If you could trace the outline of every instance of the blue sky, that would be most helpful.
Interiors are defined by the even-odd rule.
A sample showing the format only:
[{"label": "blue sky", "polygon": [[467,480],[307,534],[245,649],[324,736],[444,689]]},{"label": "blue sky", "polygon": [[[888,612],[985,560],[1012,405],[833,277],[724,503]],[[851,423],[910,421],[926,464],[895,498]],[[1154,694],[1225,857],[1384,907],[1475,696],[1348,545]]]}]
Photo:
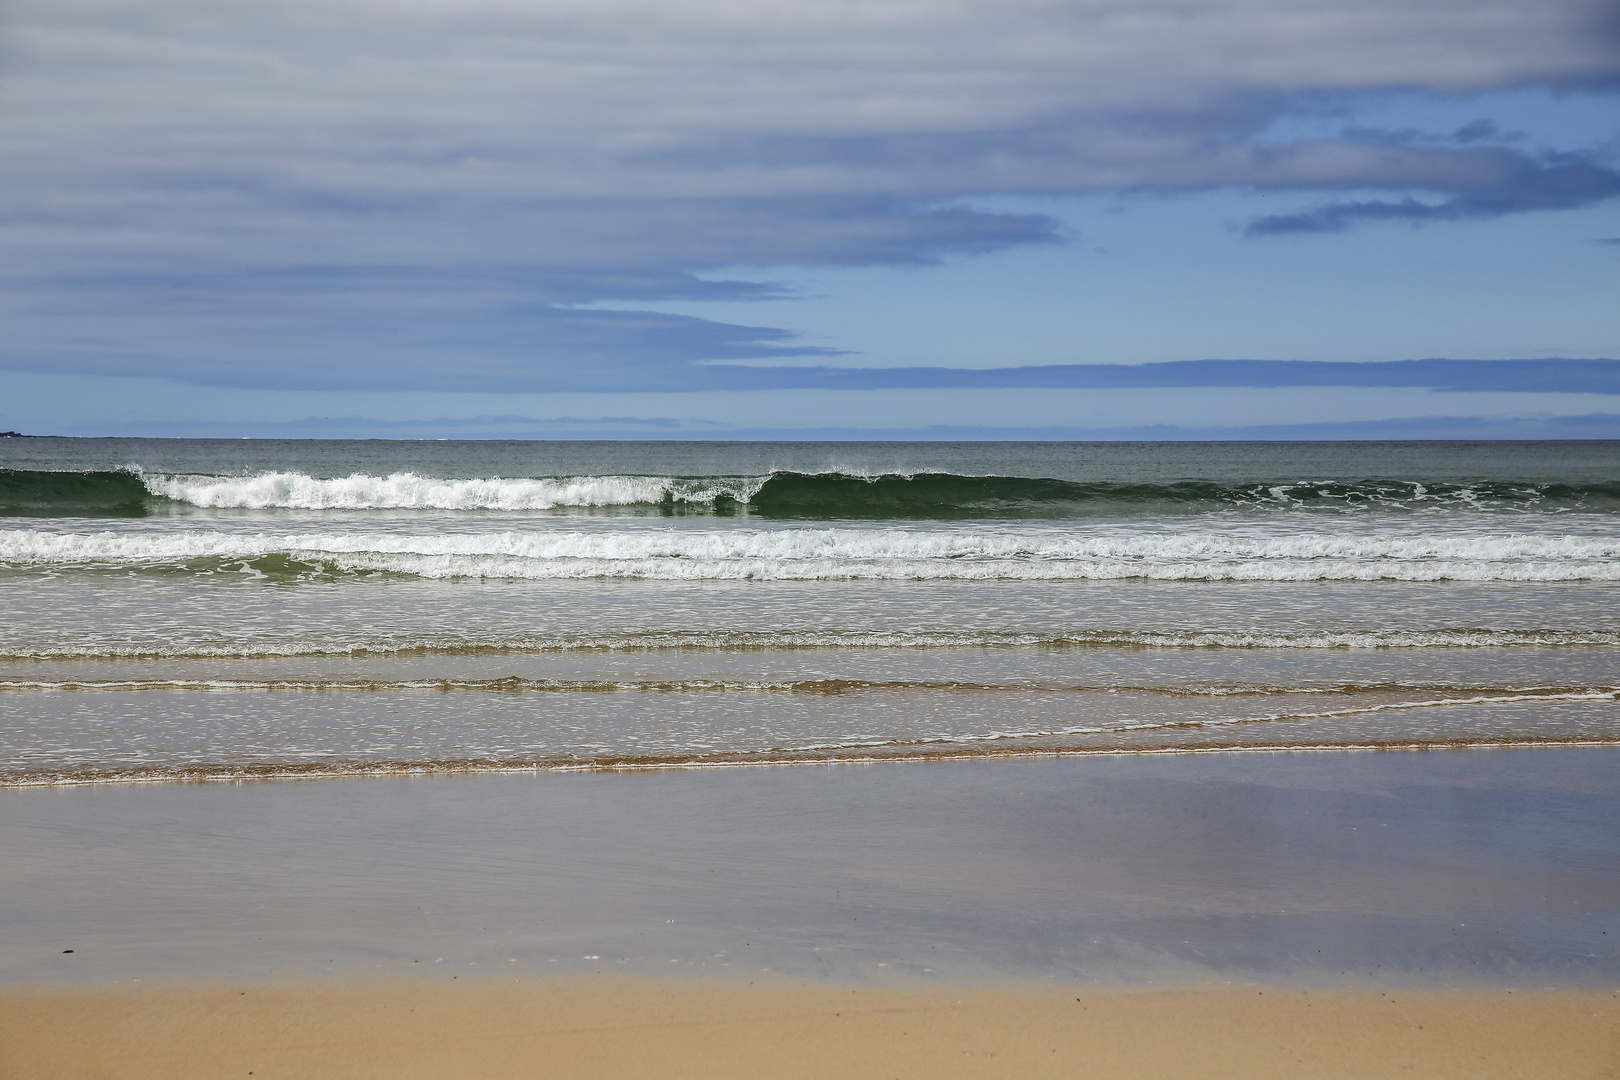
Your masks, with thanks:
[{"label": "blue sky", "polygon": [[[1432,0],[1005,0],[757,1],[337,0],[213,6],[196,0],[16,0],[0,11],[0,428],[62,434],[662,437],[1245,437],[1620,437],[1620,9],[1611,3]],[[1392,362],[1439,359],[1507,364],[1415,367]]]}]

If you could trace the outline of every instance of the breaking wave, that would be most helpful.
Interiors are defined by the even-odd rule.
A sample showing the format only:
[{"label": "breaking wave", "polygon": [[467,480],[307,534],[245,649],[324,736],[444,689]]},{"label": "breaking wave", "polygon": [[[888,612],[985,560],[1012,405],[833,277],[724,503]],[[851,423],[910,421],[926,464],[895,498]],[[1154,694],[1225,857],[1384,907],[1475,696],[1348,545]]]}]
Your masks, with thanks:
[{"label": "breaking wave", "polygon": [[193,476],[155,476],[143,478],[150,494],[204,508],[327,510],[390,510],[413,509],[449,510],[540,511],[562,508],[651,507],[677,503],[712,505],[719,501],[746,502],[764,481],[732,477],[688,478],[645,476],[598,476],[466,479],[436,479],[405,472],[382,477],[360,474],[334,479],[318,479],[299,473],[272,472],[244,478]]},{"label": "breaking wave", "polygon": [[1392,480],[1272,481],[1236,484],[1201,481],[1154,483],[1092,482],[1008,476],[973,476],[935,472],[878,474],[775,472],[757,476],[673,476],[629,475],[448,479],[408,473],[320,478],[297,472],[269,472],[248,476],[146,474],[139,471],[57,472],[0,469],[0,515],[141,516],[169,504],[214,509],[331,511],[404,510],[532,512],[625,509],[647,512],[703,512],[800,519],[1094,517],[1231,511],[1373,511],[1454,510],[1542,512],[1620,510],[1620,483],[1584,484]]}]

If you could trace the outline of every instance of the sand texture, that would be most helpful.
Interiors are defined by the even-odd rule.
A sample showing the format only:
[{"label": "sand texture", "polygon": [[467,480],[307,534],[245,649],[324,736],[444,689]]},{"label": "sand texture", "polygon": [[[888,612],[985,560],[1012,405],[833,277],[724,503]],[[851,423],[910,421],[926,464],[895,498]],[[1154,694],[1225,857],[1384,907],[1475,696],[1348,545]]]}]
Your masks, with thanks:
[{"label": "sand texture", "polygon": [[856,989],[786,984],[742,986],[588,977],[550,980],[401,980],[361,983],[0,989],[0,1075],[8,1078],[95,1077],[141,1078],[502,1077],[1233,1077],[1336,1077],[1620,1078],[1620,992],[1323,993],[1273,988],[1175,991]]}]

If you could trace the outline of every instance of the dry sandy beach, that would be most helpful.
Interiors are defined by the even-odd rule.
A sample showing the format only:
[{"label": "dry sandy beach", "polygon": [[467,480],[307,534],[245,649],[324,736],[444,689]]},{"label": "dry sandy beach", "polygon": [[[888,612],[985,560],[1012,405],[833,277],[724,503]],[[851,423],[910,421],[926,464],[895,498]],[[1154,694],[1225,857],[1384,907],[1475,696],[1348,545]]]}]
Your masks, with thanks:
[{"label": "dry sandy beach", "polygon": [[429,981],[254,986],[200,985],[137,989],[29,989],[0,991],[0,1073],[9,1077],[413,1077],[1233,1077],[1339,1077],[1600,1078],[1620,1075],[1620,996],[1612,993],[1325,993],[1271,988],[1216,991],[882,990],[784,984],[732,986],[608,977],[522,981],[444,979]]}]

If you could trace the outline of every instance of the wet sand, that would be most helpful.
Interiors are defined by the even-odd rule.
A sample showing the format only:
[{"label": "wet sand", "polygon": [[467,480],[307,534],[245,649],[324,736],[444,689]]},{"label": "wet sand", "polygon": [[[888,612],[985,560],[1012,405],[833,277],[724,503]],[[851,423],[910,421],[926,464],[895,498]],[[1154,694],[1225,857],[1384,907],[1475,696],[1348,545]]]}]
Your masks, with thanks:
[{"label": "wet sand", "polygon": [[708,770],[704,771],[0,789],[0,1076],[1089,1076],[1617,1076],[1620,1050],[1620,747],[1549,747],[1491,751],[1291,752]]},{"label": "wet sand", "polygon": [[295,1077],[843,1077],[1345,1077],[1596,1078],[1620,1076],[1620,993],[1329,993],[1253,988],[1239,991],[883,990],[774,985],[730,987],[609,977],[518,982],[446,979],[313,985],[0,990],[0,1074],[20,1077],[117,1076],[132,1079],[212,1076]]},{"label": "wet sand", "polygon": [[859,985],[914,978],[963,985],[1045,980],[1071,986],[1213,986],[1255,982],[1317,988],[1620,988],[1620,747],[1493,750],[1292,752],[583,774],[0,789],[0,984],[417,975],[701,974],[731,980],[769,975]]}]

